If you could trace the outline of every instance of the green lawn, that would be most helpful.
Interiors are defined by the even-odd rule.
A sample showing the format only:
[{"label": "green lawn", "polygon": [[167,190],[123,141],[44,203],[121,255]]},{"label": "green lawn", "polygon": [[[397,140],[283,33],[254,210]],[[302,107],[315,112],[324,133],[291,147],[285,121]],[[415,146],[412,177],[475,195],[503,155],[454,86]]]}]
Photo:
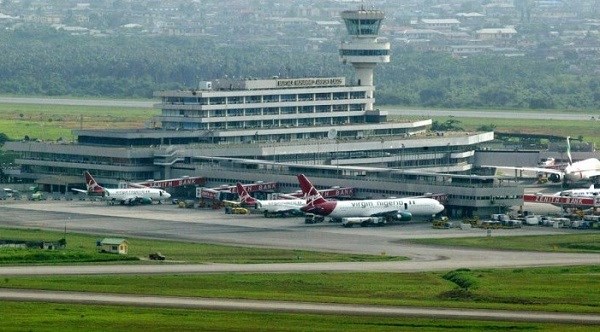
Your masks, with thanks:
[{"label": "green lawn", "polygon": [[549,235],[519,236],[501,236],[481,237],[448,238],[432,239],[414,239],[409,241],[416,243],[429,245],[450,246],[459,246],[475,248],[526,251],[563,252],[583,252],[600,253],[600,232],[594,231],[589,233]]},{"label": "green lawn", "polygon": [[[432,121],[437,121],[443,123],[450,119],[461,121],[458,125],[467,131],[475,131],[482,126],[495,125],[494,132],[511,133],[546,134],[549,135],[570,136],[576,138],[582,136],[585,141],[594,143],[600,147],[600,136],[598,128],[600,127],[600,121],[595,121],[587,120],[583,121],[571,120],[525,120],[515,117],[514,119],[490,118],[460,117],[453,117],[442,116],[438,117],[431,117]],[[391,116],[392,120],[422,120],[426,117],[412,116]]]},{"label": "green lawn", "polygon": [[474,270],[466,272],[476,283],[469,291],[459,291],[454,283],[443,278],[445,272],[394,273],[242,273],[151,275],[101,275],[79,276],[12,276],[0,281],[0,287],[11,288],[135,294],[148,294],[152,295],[290,301],[400,306],[419,306],[445,308],[496,309],[544,311],[561,311],[579,313],[600,313],[600,292],[595,291],[598,285],[597,278],[600,274],[600,266],[585,266],[581,267],[560,267]]},{"label": "green lawn", "polygon": [[560,332],[593,331],[595,327],[575,324],[555,324],[512,322],[460,320],[445,320],[434,317],[428,318],[413,318],[403,317],[399,318],[341,315],[327,315],[222,311],[214,311],[191,309],[154,308],[44,303],[14,302],[2,301],[0,305],[3,331],[130,331],[308,331],[441,331],[556,331]]},{"label": "green lawn", "polygon": [[143,128],[145,122],[149,121],[152,117],[159,114],[159,110],[140,108],[106,107],[84,106],[52,105],[18,104],[0,104],[0,132],[5,134],[11,139],[21,139],[26,135],[32,138],[44,140],[56,140],[60,138],[69,141],[73,141],[72,129],[104,129],[127,128]]},{"label": "green lawn", "polygon": [[[67,243],[67,249],[53,252],[46,252],[32,249],[28,250],[20,249],[0,249],[0,264],[41,264],[50,263],[93,262],[113,260],[128,260],[148,257],[149,253],[160,251],[170,261],[189,263],[276,263],[289,262],[372,261],[395,261],[407,259],[399,256],[345,254],[318,252],[311,251],[244,247],[157,240],[134,238],[127,238],[129,245],[128,255],[124,256],[98,253],[95,245],[97,240],[106,236],[95,236],[73,233],[68,233],[66,237]],[[58,241],[65,234],[58,232],[36,230],[8,229],[0,228],[0,239],[43,241]],[[112,237],[122,237],[117,234]]]},{"label": "green lawn", "polygon": [[[444,278],[445,272],[399,273],[246,273],[131,275],[45,276],[6,276],[0,279],[0,288],[11,288],[196,297],[204,297],[401,306],[419,306],[445,308],[495,309],[585,313],[600,314],[600,292],[595,292],[600,266],[562,267],[470,270],[464,271],[475,284],[467,291],[458,289],[456,284]],[[311,331],[364,330],[374,331],[426,329],[434,331],[463,330],[590,331],[589,326],[550,324],[404,318],[364,317],[344,315],[311,315],[272,313],[246,313],[160,308],[141,308],[122,306],[103,306],[68,304],[48,304],[2,301],[0,307],[3,317],[3,330],[81,330],[143,330],[264,330]],[[331,260],[380,259],[380,256],[330,255],[310,252],[245,248],[129,238],[131,250],[144,254],[157,250],[189,262],[275,262],[298,261],[321,261],[319,255]],[[37,230],[0,229],[1,238],[54,240],[61,237],[62,233]],[[94,250],[96,236],[67,234],[67,244],[80,250]],[[544,250],[551,248],[557,236],[544,236],[532,240],[525,237],[515,237],[522,243],[537,243],[531,249],[538,247]],[[596,234],[566,235],[564,243],[597,242]],[[509,238],[491,238],[502,244]]]},{"label": "green lawn", "polygon": [[[13,104],[0,104],[0,132],[6,133],[10,139],[21,139],[26,135],[44,140],[55,140],[62,138],[69,141],[73,139],[71,129],[82,129],[140,128],[153,117],[160,114],[159,109],[57,105]],[[506,132],[550,134],[577,137],[581,135],[587,140],[600,144],[600,136],[597,129],[600,124],[596,121],[551,120],[537,121],[524,121],[518,118],[509,119],[467,118],[452,117],[460,121],[464,130],[473,131],[483,125],[495,124],[498,132]],[[450,117],[433,117],[433,119],[444,123]],[[514,110],[514,112],[542,112],[538,110]],[[401,119],[423,119],[423,117],[409,116]],[[385,106],[381,109],[399,109],[394,106]],[[543,112],[560,113],[566,111],[551,110]],[[467,110],[475,112],[484,112],[487,110]],[[391,119],[400,119],[397,115]],[[511,110],[502,110],[507,113]]]}]

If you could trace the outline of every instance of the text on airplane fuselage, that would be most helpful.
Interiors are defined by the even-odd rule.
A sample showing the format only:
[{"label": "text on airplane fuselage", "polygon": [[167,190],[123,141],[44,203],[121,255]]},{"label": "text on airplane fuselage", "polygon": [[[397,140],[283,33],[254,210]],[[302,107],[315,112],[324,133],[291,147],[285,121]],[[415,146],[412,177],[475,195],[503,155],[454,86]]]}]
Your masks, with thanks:
[{"label": "text on airplane fuselage", "polygon": [[393,201],[363,201],[351,202],[351,206],[354,207],[368,207],[381,206],[385,207],[394,206],[400,206],[404,205],[405,202],[400,200],[395,200]]}]

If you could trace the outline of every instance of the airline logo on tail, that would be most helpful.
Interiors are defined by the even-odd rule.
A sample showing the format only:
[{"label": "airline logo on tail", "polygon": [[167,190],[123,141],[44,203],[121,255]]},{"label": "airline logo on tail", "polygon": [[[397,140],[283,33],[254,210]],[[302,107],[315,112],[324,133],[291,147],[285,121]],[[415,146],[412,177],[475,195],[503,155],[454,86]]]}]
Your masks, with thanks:
[{"label": "airline logo on tail", "polygon": [[236,185],[238,194],[240,199],[241,203],[251,205],[258,203],[256,199],[250,196],[248,192],[240,182],[239,181]]},{"label": "airline logo on tail", "polygon": [[101,195],[105,193],[105,189],[96,182],[89,172],[85,171],[84,174],[86,186],[86,188],[89,194],[94,194]]},{"label": "airline logo on tail", "polygon": [[298,177],[299,183],[304,196],[306,197],[306,202],[307,206],[313,206],[322,204],[327,202],[312,184],[304,174],[300,174],[296,177]]},{"label": "airline logo on tail", "polygon": [[569,159],[569,165],[573,164],[571,152],[570,140],[570,136],[567,136],[567,155]]}]

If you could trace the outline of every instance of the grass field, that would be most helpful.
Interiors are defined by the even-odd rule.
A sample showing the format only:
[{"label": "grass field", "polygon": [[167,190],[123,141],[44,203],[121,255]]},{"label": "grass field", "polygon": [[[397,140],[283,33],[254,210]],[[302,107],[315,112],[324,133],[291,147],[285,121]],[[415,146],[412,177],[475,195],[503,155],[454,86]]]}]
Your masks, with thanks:
[{"label": "grass field", "polygon": [[[126,260],[133,264],[138,258],[145,258],[152,252],[161,252],[170,261],[189,263],[271,263],[294,262],[319,262],[342,261],[346,262],[357,261],[395,261],[407,259],[403,257],[380,255],[343,254],[296,250],[242,247],[142,239],[138,238],[127,238],[129,245],[129,253],[125,256],[98,253],[96,247],[96,240],[106,236],[95,236],[80,234],[66,233],[67,249],[53,252],[48,252],[31,249],[27,250],[19,249],[0,249],[0,264],[64,263],[77,262],[96,262],[114,260]],[[63,237],[64,233],[38,230],[6,229],[0,227],[0,239],[43,241],[56,241]]]},{"label": "grass field", "polygon": [[[19,104],[0,104],[0,131],[8,135],[12,139],[22,139],[25,135],[43,140],[56,140],[60,138],[69,141],[73,140],[71,129],[93,129],[142,128],[152,117],[160,114],[160,110],[143,108],[104,107],[82,106]],[[584,139],[600,145],[600,136],[597,129],[600,124],[596,121],[563,121],[559,120],[527,121],[518,118],[509,119],[469,118],[452,117],[453,119],[461,121],[461,125],[465,130],[472,131],[483,125],[495,125],[498,132],[506,132],[549,134],[577,137],[581,135]],[[433,117],[434,121],[445,122],[450,117]],[[423,119],[423,117],[408,116],[401,119]],[[541,112],[538,110],[518,110],[518,112]],[[399,108],[392,106],[385,106],[381,109]],[[551,110],[552,113],[562,113],[558,110]],[[400,117],[390,117],[395,120]],[[477,111],[472,112],[485,112],[485,110]]]},{"label": "grass field", "polygon": [[414,239],[409,241],[416,243],[429,245],[450,246],[458,246],[474,248],[507,250],[530,251],[557,252],[581,252],[600,253],[600,233],[596,231],[589,233],[550,235],[528,236],[494,236],[488,237],[424,239]]},{"label": "grass field", "polygon": [[159,114],[159,110],[143,108],[104,107],[82,106],[50,105],[21,104],[0,104],[0,132],[4,133],[11,139],[21,139],[26,135],[33,139],[50,140],[56,140],[60,138],[67,141],[73,141],[71,130],[76,129],[108,129],[131,128],[143,128],[145,122],[149,121],[152,117]]},{"label": "grass field", "polygon": [[38,303],[20,302],[0,302],[0,311],[3,317],[1,330],[6,331],[114,331],[291,331],[434,331],[558,331],[562,332],[593,331],[595,327],[591,326],[579,325],[486,321],[446,320],[434,317],[428,318],[399,318],[339,315],[323,315],[200,310],[184,309],[83,305],[46,303],[42,305]]},{"label": "grass field", "polygon": [[[590,289],[595,289],[596,277],[600,272],[600,266],[582,267],[482,270],[470,272],[477,285],[467,294],[453,292],[455,285],[443,278],[443,272],[417,273],[362,273],[244,274],[109,276],[73,276],[9,277],[0,282],[0,287],[167,295],[182,296],[265,299],[392,305],[481,308],[516,308],[547,311],[600,312],[600,308],[596,304],[600,298],[600,292],[590,293]],[[335,254],[304,251],[252,248],[129,238],[131,255],[144,257],[151,251],[161,251],[170,259],[183,262],[208,263],[254,263],[393,260],[402,258],[382,256]],[[463,241],[482,248],[504,248],[521,247],[527,250],[554,250],[554,246],[575,247],[569,250],[585,251],[589,248],[580,248],[582,243],[597,242],[598,234],[575,234],[573,235],[475,239],[455,239],[459,244]],[[33,230],[0,229],[3,239],[52,240],[62,237],[62,233]],[[97,236],[89,235],[67,234],[67,245],[94,255]],[[420,242],[436,243],[442,240]],[[484,242],[491,239],[495,242]]]},{"label": "grass field", "polygon": [[[467,131],[476,131],[479,127],[488,125],[495,125],[494,131],[505,133],[518,133],[554,135],[563,136],[570,136],[574,138],[583,137],[584,141],[594,143],[600,147],[600,122],[587,120],[586,121],[568,120],[524,120],[517,117],[513,119],[489,118],[463,117],[453,117],[442,116],[438,117],[431,117],[432,121],[437,121],[443,123],[450,119],[461,121],[458,125]],[[402,116],[404,117],[393,116],[392,119],[401,120],[421,120],[425,119],[424,117],[412,116]]]},{"label": "grass field", "polygon": [[600,273],[600,266],[562,267],[474,270],[466,272],[476,283],[469,291],[458,290],[455,284],[443,278],[445,272],[399,273],[263,273],[244,274],[229,273],[207,274],[151,275],[61,276],[7,277],[0,281],[0,288],[36,289],[93,292],[217,298],[225,298],[378,305],[401,306],[451,307],[456,308],[549,311],[559,311],[579,313],[600,313],[600,292],[597,292],[597,277]]},{"label": "grass field", "polygon": [[[476,283],[467,291],[459,290],[455,284],[445,279],[444,272],[400,273],[286,273],[141,275],[129,275],[6,277],[0,279],[0,288],[11,288],[179,296],[381,305],[548,311],[600,314],[600,292],[595,292],[600,266],[571,267],[496,269],[465,271]],[[552,324],[409,318],[363,317],[344,315],[314,315],[271,313],[234,312],[138,307],[15,302],[3,301],[0,305],[0,310],[3,314],[3,330],[79,330],[83,328],[90,331],[126,329],[132,331],[145,329],[158,330],[222,330],[349,331],[390,331],[424,329],[430,331],[464,330],[591,331],[591,326]],[[129,238],[130,246],[142,254],[156,249],[188,262],[275,262],[298,261],[298,255],[302,255],[302,261],[310,261],[312,255],[327,257],[331,260],[382,258],[378,256],[334,255],[296,251],[245,248],[135,239]],[[3,238],[38,240],[53,240],[62,237],[62,233],[37,230],[0,229]],[[67,244],[84,250],[93,245],[99,236],[67,234]],[[570,241],[576,243],[595,241],[594,234],[576,234]],[[523,238],[521,242],[536,242],[542,248],[548,248],[544,241]]]}]

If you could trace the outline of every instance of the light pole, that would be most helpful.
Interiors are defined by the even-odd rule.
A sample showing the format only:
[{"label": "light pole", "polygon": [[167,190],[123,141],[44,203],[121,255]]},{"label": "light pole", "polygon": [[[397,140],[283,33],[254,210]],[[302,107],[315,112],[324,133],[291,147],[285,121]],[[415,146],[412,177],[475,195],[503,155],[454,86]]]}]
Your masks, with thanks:
[{"label": "light pole", "polygon": [[450,164],[451,154],[450,147],[450,143],[447,143],[447,172],[451,171],[450,170]]},{"label": "light pole", "polygon": [[384,153],[383,155],[384,146],[384,142],[385,142],[383,138],[380,139],[381,145],[381,151],[380,149],[381,158],[380,162],[383,164],[384,160],[383,162]]},{"label": "light pole", "polygon": [[335,140],[336,152],[335,156],[336,160],[336,177],[339,177],[339,140],[336,138]]},{"label": "light pole", "polygon": [[398,166],[399,168],[403,167],[403,159],[405,158],[403,158],[405,146],[404,144],[401,144],[400,158],[400,162]]}]

